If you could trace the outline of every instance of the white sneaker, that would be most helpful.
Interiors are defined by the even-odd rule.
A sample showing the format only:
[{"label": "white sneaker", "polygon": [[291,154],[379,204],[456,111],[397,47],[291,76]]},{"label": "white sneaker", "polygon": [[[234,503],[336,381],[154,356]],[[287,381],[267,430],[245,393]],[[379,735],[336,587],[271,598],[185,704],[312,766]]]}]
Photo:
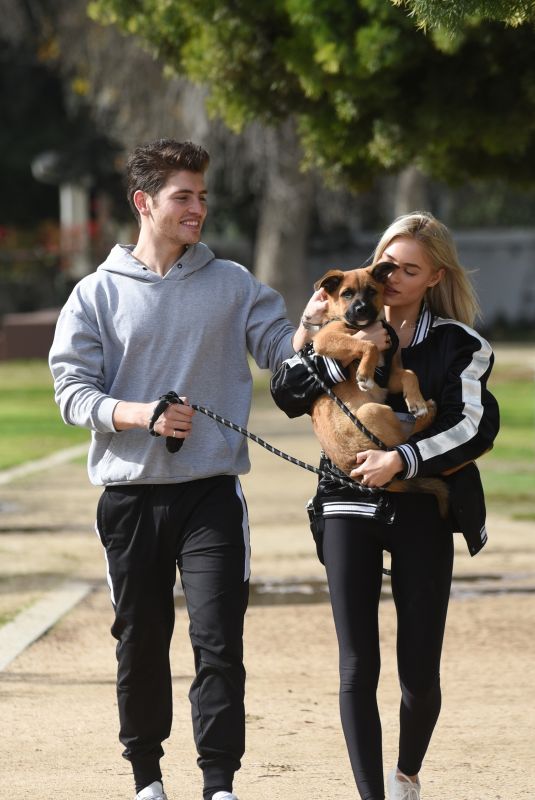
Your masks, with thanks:
[{"label": "white sneaker", "polygon": [[414,783],[404,774],[394,769],[389,773],[387,782],[389,795],[389,800],[420,800],[420,795],[421,785],[418,777]]},{"label": "white sneaker", "polygon": [[166,794],[164,793],[162,783],[158,781],[155,781],[140,791],[136,796],[135,800],[168,800]]},{"label": "white sneaker", "polygon": [[212,796],[212,800],[238,800],[238,799],[234,794],[224,791],[219,791]]}]

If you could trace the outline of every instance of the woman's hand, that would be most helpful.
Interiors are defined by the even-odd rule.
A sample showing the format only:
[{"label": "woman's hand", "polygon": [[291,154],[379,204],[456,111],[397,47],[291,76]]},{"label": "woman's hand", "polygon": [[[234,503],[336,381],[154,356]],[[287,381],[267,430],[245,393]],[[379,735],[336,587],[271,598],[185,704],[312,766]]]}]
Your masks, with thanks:
[{"label": "woman's hand", "polygon": [[375,322],[353,334],[353,338],[370,341],[374,343],[380,352],[387,350],[391,347],[392,342],[387,330],[382,324],[381,322]]},{"label": "woman's hand", "polygon": [[321,324],[324,320],[324,316],[328,306],[328,295],[324,289],[322,288],[314,292],[314,293],[308,302],[302,314],[302,319],[311,324],[316,325]]},{"label": "woman's hand", "polygon": [[357,467],[351,471],[350,477],[367,487],[378,488],[388,483],[399,473],[403,471],[404,465],[401,457],[397,451],[367,450],[357,454],[356,461]]},{"label": "woman's hand", "polygon": [[293,338],[293,347],[296,352],[302,348],[307,342],[311,340],[315,331],[315,326],[319,326],[323,323],[326,310],[328,306],[328,296],[324,289],[320,288],[319,290],[315,291],[304,309],[299,326]]}]

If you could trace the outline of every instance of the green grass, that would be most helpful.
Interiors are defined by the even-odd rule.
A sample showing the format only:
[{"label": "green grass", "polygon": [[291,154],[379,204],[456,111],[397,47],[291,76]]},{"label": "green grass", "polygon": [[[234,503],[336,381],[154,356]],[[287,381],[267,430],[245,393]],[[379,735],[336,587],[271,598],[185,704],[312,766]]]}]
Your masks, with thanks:
[{"label": "green grass", "polygon": [[500,406],[501,428],[492,451],[480,459],[478,463],[482,475],[488,507],[515,519],[535,520],[535,382],[528,370],[525,375],[513,369],[501,366],[490,387]]},{"label": "green grass", "polygon": [[[535,383],[531,370],[501,363],[495,370],[491,387],[500,405],[502,425],[493,450],[478,461],[482,475],[489,509],[517,518],[535,520]],[[52,380],[45,361],[27,361],[23,362],[0,362],[0,469],[5,469],[63,448],[88,441],[89,431],[65,425],[62,421],[53,397]],[[254,401],[256,405],[271,405],[268,391],[269,377],[266,371],[255,371],[255,388]]]},{"label": "green grass", "polygon": [[54,401],[52,379],[46,362],[41,360],[0,363],[0,470],[12,467],[24,462],[45,456],[54,451],[88,441],[89,431],[65,425],[60,416],[59,410]]}]

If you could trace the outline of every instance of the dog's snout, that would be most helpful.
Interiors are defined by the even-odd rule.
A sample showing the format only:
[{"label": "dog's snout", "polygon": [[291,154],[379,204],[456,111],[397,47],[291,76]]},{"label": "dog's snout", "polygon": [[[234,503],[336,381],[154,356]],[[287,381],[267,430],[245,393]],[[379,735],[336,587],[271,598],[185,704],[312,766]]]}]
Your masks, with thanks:
[{"label": "dog's snout", "polygon": [[346,311],[345,315],[347,322],[351,325],[357,325],[362,326],[370,323],[376,319],[377,315],[377,309],[373,303],[361,298],[356,298]]}]

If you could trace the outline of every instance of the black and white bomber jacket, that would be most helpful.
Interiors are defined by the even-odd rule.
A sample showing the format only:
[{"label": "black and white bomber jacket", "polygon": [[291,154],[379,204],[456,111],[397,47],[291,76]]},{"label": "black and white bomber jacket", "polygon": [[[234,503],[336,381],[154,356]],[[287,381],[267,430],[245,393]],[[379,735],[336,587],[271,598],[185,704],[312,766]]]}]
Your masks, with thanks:
[{"label": "black and white bomber jacket", "polygon": [[[473,461],[491,448],[499,429],[499,412],[497,402],[487,388],[487,381],[493,365],[494,357],[489,343],[470,327],[454,320],[434,317],[424,304],[410,345],[402,350],[403,367],[413,370],[418,375],[422,396],[436,400],[438,412],[432,425],[397,447],[405,467],[399,478],[436,476],[469,462],[467,466],[446,478],[449,485],[452,528],[463,533],[472,556],[486,543],[484,496],[478,470]],[[291,418],[309,413],[313,402],[323,391],[297,355],[282,364],[272,378],[271,390],[275,403]],[[317,497],[325,503],[335,500],[362,505],[357,493],[323,477],[319,482]],[[308,351],[322,379],[330,387],[347,378],[347,370],[333,359],[318,357],[308,345]],[[405,414],[407,410],[401,395],[390,395],[387,401],[397,413]],[[378,372],[375,379],[380,383],[383,376]],[[322,456],[323,465],[330,463]]]}]

